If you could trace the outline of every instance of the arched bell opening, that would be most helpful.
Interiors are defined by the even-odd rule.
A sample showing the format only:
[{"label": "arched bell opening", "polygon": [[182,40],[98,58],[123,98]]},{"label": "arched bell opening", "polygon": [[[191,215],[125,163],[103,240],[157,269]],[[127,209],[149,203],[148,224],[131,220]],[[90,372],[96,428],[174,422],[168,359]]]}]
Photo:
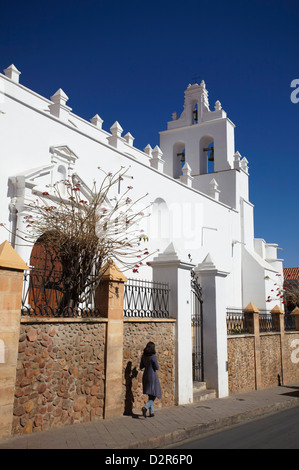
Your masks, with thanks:
[{"label": "arched bell opening", "polygon": [[198,101],[194,101],[196,100],[192,101],[192,124],[198,124]]},{"label": "arched bell opening", "polygon": [[186,159],[185,148],[185,143],[181,141],[175,143],[173,149],[173,177],[177,179],[178,177],[179,179],[182,174],[182,169],[185,164]]},{"label": "arched bell opening", "polygon": [[214,173],[214,141],[212,136],[205,136],[201,138],[200,143],[200,174]]}]

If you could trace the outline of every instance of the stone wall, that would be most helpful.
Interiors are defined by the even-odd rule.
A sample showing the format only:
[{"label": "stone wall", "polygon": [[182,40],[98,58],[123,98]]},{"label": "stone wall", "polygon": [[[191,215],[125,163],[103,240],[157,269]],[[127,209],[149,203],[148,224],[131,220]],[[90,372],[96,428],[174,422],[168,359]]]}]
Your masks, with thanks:
[{"label": "stone wall", "polygon": [[124,410],[127,415],[138,409],[139,414],[141,409],[148,397],[142,393],[142,378],[143,372],[139,370],[141,356],[148,341],[153,341],[156,346],[156,353],[159,365],[159,369],[158,374],[162,392],[162,399],[155,401],[155,407],[169,406],[174,405],[175,401],[174,391],[175,375],[175,320],[139,319],[135,318],[133,319],[126,319],[124,323],[124,354],[123,358],[124,380],[123,384],[124,388]]},{"label": "stone wall", "polygon": [[145,398],[142,394],[142,373],[138,372],[142,352],[147,342],[151,340],[157,344],[157,353],[160,365],[159,375],[163,395],[157,406],[166,406],[174,404],[175,360],[175,319],[124,319],[123,313],[125,277],[113,262],[109,262],[102,280],[102,287],[96,294],[96,303],[102,314],[101,318],[64,318],[29,316],[21,316],[21,305],[23,281],[23,272],[28,268],[8,242],[4,242],[0,247],[0,416],[0,437],[41,431],[81,422],[85,422],[122,415],[127,409],[129,399],[132,413],[133,404],[141,408]]},{"label": "stone wall", "polygon": [[104,352],[105,345],[106,323],[103,319],[99,321],[79,321],[65,319],[58,321],[49,321],[21,322],[18,362],[17,367],[13,424],[13,434],[28,433],[34,431],[39,431],[80,422],[84,422],[102,418],[103,414],[105,368]]},{"label": "stone wall", "polygon": [[[21,322],[15,392],[12,434],[32,433],[75,423],[92,421],[104,418],[105,382],[105,350],[107,321],[103,319],[96,320],[54,319],[35,320],[22,318]],[[160,369],[158,373],[162,391],[162,399],[156,401],[156,407],[169,406],[174,404],[174,383],[175,379],[174,362],[175,340],[175,320],[147,320],[134,318],[124,322],[123,377],[123,413],[131,413],[136,408],[139,412],[148,397],[142,394],[142,373],[139,368],[142,352],[148,340],[155,342]]]},{"label": "stone wall", "polygon": [[281,382],[282,378],[282,372],[281,349],[281,339],[279,333],[270,333],[268,334],[261,334],[260,346],[261,378],[261,387],[264,388],[276,386]]},{"label": "stone wall", "polygon": [[285,334],[285,362],[286,366],[284,369],[284,379],[285,383],[299,382],[299,331],[295,332],[289,332]]},{"label": "stone wall", "polygon": [[228,365],[229,387],[229,393],[236,393],[242,391],[249,391],[255,389],[255,372],[254,349],[254,336],[245,336],[241,335],[228,338],[227,346],[228,350]]},{"label": "stone wall", "polygon": [[258,338],[258,352],[255,348],[256,337],[252,334],[248,335],[243,335],[229,336],[227,342],[228,356],[229,394],[276,386],[280,384],[286,385],[299,381],[299,332],[293,331],[282,332],[261,333]]}]

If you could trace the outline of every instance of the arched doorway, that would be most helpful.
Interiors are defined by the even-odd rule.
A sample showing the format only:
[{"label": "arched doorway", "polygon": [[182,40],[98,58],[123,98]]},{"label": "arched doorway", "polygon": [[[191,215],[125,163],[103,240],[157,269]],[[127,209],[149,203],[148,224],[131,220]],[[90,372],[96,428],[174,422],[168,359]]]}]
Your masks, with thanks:
[{"label": "arched doorway", "polygon": [[35,313],[35,315],[48,316],[57,316],[63,295],[62,290],[62,266],[53,248],[44,244],[44,236],[41,236],[36,242],[32,250],[30,258],[30,264],[31,268],[30,272],[28,301],[31,308]]}]

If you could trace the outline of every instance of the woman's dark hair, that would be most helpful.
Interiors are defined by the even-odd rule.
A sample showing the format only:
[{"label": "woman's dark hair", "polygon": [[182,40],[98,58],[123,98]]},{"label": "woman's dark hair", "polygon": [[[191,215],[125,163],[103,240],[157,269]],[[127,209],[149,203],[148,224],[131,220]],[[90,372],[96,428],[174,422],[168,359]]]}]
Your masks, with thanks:
[{"label": "woman's dark hair", "polygon": [[148,342],[144,350],[144,355],[149,356],[156,354],[155,349],[155,344],[152,342]]}]

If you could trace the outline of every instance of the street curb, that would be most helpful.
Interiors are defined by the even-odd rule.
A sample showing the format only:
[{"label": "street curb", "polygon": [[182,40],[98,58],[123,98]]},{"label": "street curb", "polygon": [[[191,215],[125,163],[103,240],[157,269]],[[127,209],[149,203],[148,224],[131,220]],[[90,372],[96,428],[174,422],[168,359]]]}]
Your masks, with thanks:
[{"label": "street curb", "polygon": [[146,439],[142,441],[137,441],[125,446],[119,447],[119,449],[157,449],[169,446],[191,438],[195,438],[214,431],[219,431],[231,426],[252,421],[259,418],[265,417],[276,412],[282,411],[299,405],[299,397],[290,400],[251,410],[226,417],[217,419],[207,423],[203,423],[180,429],[164,434]]}]

